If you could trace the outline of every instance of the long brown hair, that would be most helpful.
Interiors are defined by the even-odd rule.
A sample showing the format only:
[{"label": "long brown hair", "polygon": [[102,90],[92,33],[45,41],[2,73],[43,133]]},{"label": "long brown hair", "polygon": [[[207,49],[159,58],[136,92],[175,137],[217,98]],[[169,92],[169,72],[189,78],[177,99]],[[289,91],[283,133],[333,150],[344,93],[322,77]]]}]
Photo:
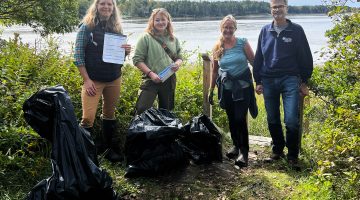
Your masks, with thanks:
[{"label": "long brown hair", "polygon": [[[110,17],[107,21],[106,24],[106,28],[107,30],[111,30],[116,33],[123,33],[121,22],[120,12],[117,6],[116,1],[117,0],[112,0],[113,6],[113,11]],[[94,0],[83,19],[82,18],[82,23],[83,23],[89,27],[90,29],[94,29],[94,27],[98,24],[100,20],[98,16],[97,5],[101,0]]]},{"label": "long brown hair", "polygon": [[164,8],[157,8],[153,10],[150,17],[149,16],[147,28],[144,30],[148,33],[152,35],[154,35],[155,31],[154,24],[155,16],[158,14],[160,14],[166,17],[168,21],[168,23],[166,29],[168,36],[169,34],[170,40],[174,40],[174,33],[172,23],[172,19],[168,11]]},{"label": "long brown hair", "polygon": [[219,38],[216,42],[213,48],[212,52],[214,60],[219,60],[222,56],[224,52],[224,39],[222,33],[224,29],[224,26],[225,22],[229,20],[233,22],[235,29],[237,28],[237,23],[235,18],[231,15],[228,15],[224,17],[221,22],[220,25],[221,34]]}]

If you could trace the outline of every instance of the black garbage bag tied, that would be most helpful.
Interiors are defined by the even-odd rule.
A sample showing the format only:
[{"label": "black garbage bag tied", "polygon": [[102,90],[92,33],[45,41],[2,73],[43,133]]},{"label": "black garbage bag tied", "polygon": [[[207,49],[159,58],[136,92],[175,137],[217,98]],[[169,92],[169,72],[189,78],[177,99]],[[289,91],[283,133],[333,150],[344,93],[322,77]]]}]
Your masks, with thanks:
[{"label": "black garbage bag tied", "polygon": [[51,161],[53,173],[50,177],[38,183],[27,196],[27,200],[64,200],[93,199],[117,199],[117,196],[112,187],[112,178],[104,170],[100,169],[97,165],[96,153],[94,153],[95,146],[89,133],[78,125],[73,106],[66,90],[61,85],[40,90],[25,101],[23,108],[25,120],[39,135],[49,140],[52,144]]},{"label": "black garbage bag tied", "polygon": [[128,130],[125,155],[126,153],[127,166],[126,177],[145,176],[151,176],[166,172],[175,168],[185,166],[189,162],[189,158],[193,160],[195,164],[211,163],[213,161],[222,161],[222,144],[221,146],[222,137],[219,131],[211,120],[207,116],[203,115],[198,117],[194,117],[187,125],[183,126],[180,121],[169,111],[162,109],[158,110],[154,108],[150,108],[143,113],[134,118]]},{"label": "black garbage bag tied", "polygon": [[184,130],[180,120],[167,110],[151,108],[141,114],[136,116],[132,121],[128,130],[126,142],[125,154],[126,156],[127,169],[125,177],[148,176],[153,176],[186,165],[188,161],[181,148],[176,141],[180,134],[184,134]]},{"label": "black garbage bag tied", "polygon": [[210,163],[214,161],[221,162],[222,160],[222,137],[220,132],[213,122],[212,122],[210,118],[205,115],[195,117],[184,126],[185,131],[185,135],[183,135],[178,141],[181,146],[188,156],[193,162],[197,164]]}]

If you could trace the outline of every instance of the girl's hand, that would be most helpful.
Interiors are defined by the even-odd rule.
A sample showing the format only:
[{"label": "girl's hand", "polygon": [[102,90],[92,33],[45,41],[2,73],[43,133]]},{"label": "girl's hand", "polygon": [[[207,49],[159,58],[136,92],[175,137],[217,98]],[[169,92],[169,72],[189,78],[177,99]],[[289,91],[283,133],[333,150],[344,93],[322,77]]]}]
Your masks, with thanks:
[{"label": "girl's hand", "polygon": [[87,95],[90,96],[95,96],[96,94],[96,88],[94,82],[90,79],[88,79],[84,81],[84,85],[86,92]]},{"label": "girl's hand", "polygon": [[122,47],[120,48],[124,48],[125,50],[125,55],[129,55],[131,51],[131,47],[132,48],[130,44],[124,44],[120,46]]},{"label": "girl's hand", "polygon": [[177,61],[173,64],[172,69],[174,72],[178,71],[182,63],[182,60],[181,59],[177,59],[179,60],[175,60]]},{"label": "girl's hand", "polygon": [[156,73],[151,71],[148,75],[151,79],[153,82],[157,83],[161,83],[162,82],[160,78]]}]

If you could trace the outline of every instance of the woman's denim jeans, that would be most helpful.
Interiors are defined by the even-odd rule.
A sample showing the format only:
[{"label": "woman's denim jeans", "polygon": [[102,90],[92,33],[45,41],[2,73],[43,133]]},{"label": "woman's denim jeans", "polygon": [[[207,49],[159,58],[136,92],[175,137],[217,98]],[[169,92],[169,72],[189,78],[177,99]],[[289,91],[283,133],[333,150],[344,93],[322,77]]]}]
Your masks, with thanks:
[{"label": "woman's denim jeans", "polygon": [[[288,159],[297,159],[299,152],[299,91],[300,81],[299,77],[295,76],[286,76],[278,78],[262,78],[263,87],[263,91],[265,106],[267,112],[267,116],[268,126],[273,142],[273,147],[272,149],[274,153],[279,154],[283,153],[283,151],[285,144],[288,149]],[[280,115],[280,96],[283,102],[284,116],[284,122],[286,126],[286,143],[285,141],[282,129]]]}]

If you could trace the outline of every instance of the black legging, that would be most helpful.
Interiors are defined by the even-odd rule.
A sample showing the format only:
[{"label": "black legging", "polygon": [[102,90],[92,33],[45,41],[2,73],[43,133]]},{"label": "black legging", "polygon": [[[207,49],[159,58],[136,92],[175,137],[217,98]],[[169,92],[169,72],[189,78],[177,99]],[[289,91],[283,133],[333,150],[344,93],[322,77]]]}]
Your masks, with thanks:
[{"label": "black legging", "polygon": [[243,100],[233,101],[232,96],[232,92],[229,90],[224,90],[223,94],[223,98],[225,102],[225,109],[228,117],[231,136],[234,146],[238,147],[243,153],[249,151],[249,135],[248,131],[246,118],[250,102],[250,88],[243,89],[243,93],[244,91]]}]

